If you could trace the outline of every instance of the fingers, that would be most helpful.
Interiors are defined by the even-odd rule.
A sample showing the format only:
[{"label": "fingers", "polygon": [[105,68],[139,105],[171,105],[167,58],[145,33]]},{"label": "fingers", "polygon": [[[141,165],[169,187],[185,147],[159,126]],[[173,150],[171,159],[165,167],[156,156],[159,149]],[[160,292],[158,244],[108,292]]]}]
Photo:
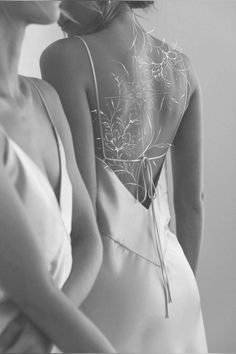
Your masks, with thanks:
[{"label": "fingers", "polygon": [[1,335],[0,338],[0,353],[6,353],[10,346],[11,347],[15,343],[23,330],[26,323],[26,319],[22,316],[20,315],[12,321]]}]

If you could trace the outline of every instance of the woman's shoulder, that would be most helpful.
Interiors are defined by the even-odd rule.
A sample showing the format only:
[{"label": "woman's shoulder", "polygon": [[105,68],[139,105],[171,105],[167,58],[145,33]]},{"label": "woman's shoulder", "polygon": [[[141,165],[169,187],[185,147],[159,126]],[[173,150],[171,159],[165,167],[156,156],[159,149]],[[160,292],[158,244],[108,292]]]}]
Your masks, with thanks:
[{"label": "woman's shoulder", "polygon": [[151,43],[152,47],[157,51],[153,50],[160,55],[164,55],[166,61],[169,61],[169,67],[177,72],[185,78],[187,82],[187,99],[188,103],[193,94],[197,91],[201,91],[198,75],[194,65],[192,61],[188,55],[179,47],[177,43],[169,44],[165,40],[161,40],[157,38],[150,35]]},{"label": "woman's shoulder", "polygon": [[51,84],[44,80],[38,78],[32,77],[25,77],[25,78],[31,86],[35,86],[37,89],[42,98],[44,105],[45,105],[51,120],[56,127],[60,134],[61,129],[62,121],[64,118],[64,113],[61,102],[60,98],[56,90]]},{"label": "woman's shoulder", "polygon": [[192,81],[196,80],[196,72],[189,56],[185,53],[183,51],[178,45],[177,43],[170,44],[164,40],[160,40],[160,39],[150,35],[152,47],[157,49],[158,53],[160,51],[166,53],[167,57],[174,62],[179,63],[180,67],[182,66],[182,68],[186,71],[188,78]]},{"label": "woman's shoulder", "polygon": [[178,43],[169,43],[165,41],[167,40],[161,40],[158,38],[151,35],[149,35],[151,45],[154,50],[155,48],[157,53],[163,52],[161,53],[166,53],[167,57],[168,57],[173,60],[178,61],[182,61],[183,65],[187,68],[186,69],[190,67],[191,63],[190,59],[182,50],[177,44]]},{"label": "woman's shoulder", "polygon": [[59,96],[57,92],[53,86],[46,81],[45,80],[34,77],[31,77],[21,76],[29,83],[27,84],[31,86],[31,91],[33,85],[38,91],[44,102],[49,109],[50,111],[50,107],[60,102]]},{"label": "woman's shoulder", "polygon": [[56,41],[47,47],[43,52],[40,59],[40,63],[41,67],[45,65],[55,66],[61,65],[65,66],[69,64],[72,65],[76,64],[77,66],[83,63],[87,63],[87,55],[85,47],[82,41],[79,37],[75,36],[74,37],[64,38]]},{"label": "woman's shoulder", "polygon": [[62,105],[59,95],[54,87],[49,83],[45,80],[33,77],[26,77],[26,79],[38,88],[42,97],[47,110],[51,120],[56,128],[64,145],[64,141],[68,139],[69,126],[68,126],[65,114]]}]

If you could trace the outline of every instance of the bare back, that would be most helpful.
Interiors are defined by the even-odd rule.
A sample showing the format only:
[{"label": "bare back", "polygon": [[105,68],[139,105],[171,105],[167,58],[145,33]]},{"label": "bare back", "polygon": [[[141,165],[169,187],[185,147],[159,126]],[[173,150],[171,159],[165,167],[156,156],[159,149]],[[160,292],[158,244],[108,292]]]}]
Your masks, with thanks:
[{"label": "bare back", "polygon": [[[134,197],[135,197],[147,207],[150,203],[154,188],[157,183],[168,150],[172,143],[186,108],[187,98],[187,76],[183,58],[179,52],[166,44],[152,37],[144,31],[133,16],[132,26],[128,29],[119,25],[112,29],[80,38],[87,48],[94,73],[95,89],[93,84],[88,93],[91,110],[93,114],[93,127],[95,139],[95,149],[97,157],[104,160]],[[95,94],[97,88],[97,100]]]},{"label": "bare back", "polygon": [[[165,171],[162,167],[167,153],[173,142],[175,146],[172,151],[173,182],[178,231],[186,250],[194,266],[197,258],[200,223],[191,202],[199,199],[201,180],[200,173],[201,169],[200,96],[192,70],[186,57],[174,49],[145,33],[130,12],[119,16],[104,30],[79,37],[75,36],[56,42],[46,49],[41,59],[42,75],[58,90],[71,128],[78,164],[97,213],[97,219],[104,250],[102,268],[91,292],[83,305],[83,310],[103,331],[119,352],[155,352],[158,347],[158,352],[207,352],[198,293],[193,274],[175,235],[170,230],[170,215]],[[196,253],[191,255],[196,244]]]}]

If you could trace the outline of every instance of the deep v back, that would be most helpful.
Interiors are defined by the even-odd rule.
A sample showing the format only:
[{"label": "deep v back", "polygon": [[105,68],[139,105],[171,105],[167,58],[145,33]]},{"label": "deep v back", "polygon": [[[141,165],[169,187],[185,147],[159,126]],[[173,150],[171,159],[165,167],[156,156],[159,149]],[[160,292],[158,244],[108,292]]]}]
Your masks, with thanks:
[{"label": "deep v back", "polygon": [[[104,71],[101,75],[103,79],[103,85],[113,84],[114,89],[110,96],[103,97],[99,89],[101,85],[101,76],[99,81],[97,73],[102,70],[99,63],[94,61],[91,51],[87,42],[84,38],[78,37],[83,43],[87,51],[93,76],[96,101],[96,107],[92,110],[95,141],[96,156],[102,159],[113,171],[126,188],[144,207],[149,208],[155,195],[155,191],[165,162],[167,153],[173,142],[187,104],[187,76],[183,58],[179,52],[165,44],[161,45],[154,42],[154,39],[144,32],[134,19],[134,40],[128,51],[132,63],[130,67],[115,59],[106,59],[112,63],[111,72],[107,72],[107,82],[104,78]],[[146,37],[140,40],[139,36]]]},{"label": "deep v back", "polygon": [[[170,215],[166,174],[166,156],[175,136],[187,105],[187,77],[182,55],[165,44],[159,44],[139,28],[134,21],[134,37],[124,61],[113,57],[113,50],[101,40],[103,34],[97,34],[95,42],[93,35],[78,38],[83,43],[87,51],[94,81],[94,94],[90,92],[90,106],[92,113],[96,159],[97,189],[97,220],[104,247],[103,263],[96,282],[88,297],[82,305],[82,309],[109,339],[119,353],[185,353],[192,352],[205,353],[207,349],[202,319],[198,292],[193,274],[175,235],[170,230]],[[143,33],[145,40],[135,42]],[[120,44],[118,40],[114,45],[114,53]],[[109,29],[105,34],[109,36]],[[139,52],[138,43],[141,48]]]},{"label": "deep v back", "polygon": [[[96,169],[99,181],[98,196],[100,190],[105,191],[108,198],[108,203],[105,207],[105,198],[103,193],[98,215],[103,209],[103,215],[100,227],[104,233],[116,233],[122,224],[125,228],[128,213],[122,215],[115,231],[115,223],[107,209],[111,210],[111,194],[115,197],[113,206],[116,216],[122,210],[128,211],[128,208],[132,208],[133,216],[143,221],[140,230],[147,224],[145,232],[149,230],[152,246],[144,257],[154,263],[160,265],[164,289],[166,309],[166,316],[168,317],[168,305],[171,301],[171,295],[168,276],[164,259],[166,244],[163,229],[170,220],[170,215],[167,197],[163,195],[162,186],[166,189],[166,178],[164,169],[166,156],[177,131],[186,107],[187,97],[187,80],[183,57],[176,51],[167,46],[161,47],[155,47],[150,38],[143,31],[134,20],[134,40],[130,49],[133,65],[135,69],[131,75],[123,63],[112,60],[117,65],[107,80],[113,80],[118,93],[108,97],[107,96],[102,107],[99,89],[98,77],[93,56],[86,40],[81,37],[77,37],[85,46],[88,56],[93,76],[96,101],[96,108],[92,111],[95,115],[93,119],[96,158],[100,160],[105,170],[111,172],[99,177],[100,169]],[[137,242],[139,232],[133,228],[134,242],[129,249],[136,249],[135,253],[143,256],[143,244],[141,239]],[[146,38],[140,52],[136,47],[140,30]],[[153,51],[157,52],[159,62],[152,61]],[[163,174],[162,182],[163,186],[158,182]],[[129,244],[130,240],[126,239],[124,244]],[[158,101],[158,109],[154,108]],[[152,225],[150,231],[148,224]],[[126,205],[122,204],[125,199]],[[113,188],[114,184],[118,188]],[[117,67],[120,69],[118,74]]]}]

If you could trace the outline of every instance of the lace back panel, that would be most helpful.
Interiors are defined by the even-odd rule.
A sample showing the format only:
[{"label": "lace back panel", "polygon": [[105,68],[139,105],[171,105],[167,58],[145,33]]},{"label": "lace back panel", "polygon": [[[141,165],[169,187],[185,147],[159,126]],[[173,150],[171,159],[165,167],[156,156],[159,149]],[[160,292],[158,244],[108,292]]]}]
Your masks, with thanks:
[{"label": "lace back panel", "polygon": [[183,57],[177,50],[172,48],[165,43],[160,44],[152,37],[142,29],[134,17],[133,22],[133,38],[128,50],[126,63],[111,59],[108,67],[112,67],[111,71],[107,73],[103,81],[105,86],[108,80],[113,87],[111,95],[101,96],[102,87],[98,90],[97,76],[100,69],[95,67],[89,47],[83,38],[79,37],[83,42],[88,52],[93,72],[96,94],[96,107],[92,110],[95,139],[96,156],[105,161],[133,196],[142,202],[151,197],[167,153],[172,144],[175,135],[186,107],[187,97],[187,77]]}]

